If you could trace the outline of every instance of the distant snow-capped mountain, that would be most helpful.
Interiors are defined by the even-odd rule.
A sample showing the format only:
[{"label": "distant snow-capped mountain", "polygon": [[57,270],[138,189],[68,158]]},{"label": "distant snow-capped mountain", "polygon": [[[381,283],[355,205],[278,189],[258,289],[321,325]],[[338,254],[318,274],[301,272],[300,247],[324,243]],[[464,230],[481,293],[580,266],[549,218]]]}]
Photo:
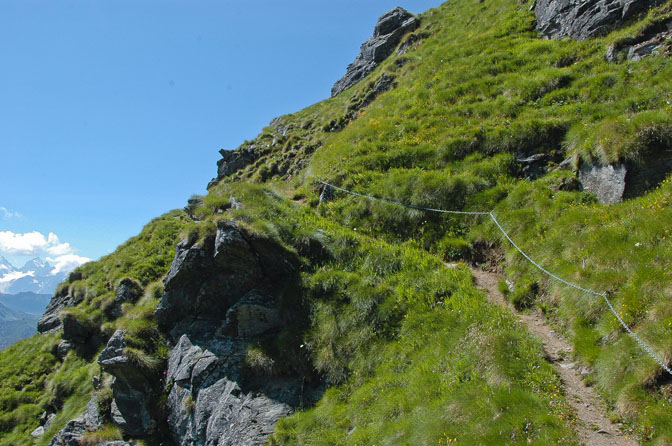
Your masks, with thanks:
[{"label": "distant snow-capped mountain", "polygon": [[37,257],[30,260],[21,268],[17,268],[11,264],[8,260],[0,255],[0,293],[13,294],[24,292],[31,292],[39,294],[53,294],[57,285],[65,279],[70,271],[61,271],[54,274],[54,267],[47,262]]}]

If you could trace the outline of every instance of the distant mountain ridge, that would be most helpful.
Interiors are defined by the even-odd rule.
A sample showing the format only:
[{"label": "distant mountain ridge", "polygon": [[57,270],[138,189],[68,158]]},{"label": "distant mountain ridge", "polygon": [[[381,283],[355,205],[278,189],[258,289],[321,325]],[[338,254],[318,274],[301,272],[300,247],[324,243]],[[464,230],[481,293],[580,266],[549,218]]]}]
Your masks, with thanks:
[{"label": "distant mountain ridge", "polygon": [[15,294],[4,294],[0,293],[0,303],[12,310],[33,315],[40,316],[44,311],[52,295],[53,294],[39,294],[31,292],[23,292]]},{"label": "distant mountain ridge", "polygon": [[23,267],[18,268],[13,265],[5,258],[0,255],[0,293],[13,294],[24,292],[30,292],[40,294],[53,294],[58,284],[66,278],[69,271],[61,271],[55,272],[54,266],[38,257],[32,259],[25,263]]},{"label": "distant mountain ridge", "polygon": [[30,336],[36,332],[36,327],[38,316],[14,310],[0,303],[0,350],[7,348],[15,342],[26,337]]}]

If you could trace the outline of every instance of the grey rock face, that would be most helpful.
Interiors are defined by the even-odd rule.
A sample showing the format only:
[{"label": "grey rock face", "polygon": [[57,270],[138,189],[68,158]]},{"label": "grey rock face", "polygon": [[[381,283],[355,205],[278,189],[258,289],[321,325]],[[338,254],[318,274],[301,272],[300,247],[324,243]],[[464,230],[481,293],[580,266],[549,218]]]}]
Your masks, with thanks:
[{"label": "grey rock face", "polygon": [[75,345],[72,341],[66,340],[62,340],[57,344],[55,354],[60,360],[63,360],[69,351],[73,349]]},{"label": "grey rock face", "polygon": [[[259,388],[243,390],[240,384],[240,366],[245,354],[246,342],[230,338],[222,339],[197,340],[195,345],[188,335],[183,335],[170,355],[167,379],[174,384],[168,396],[169,418],[168,424],[176,441],[183,445],[257,445],[264,444],[273,430],[273,426],[278,419],[293,412],[290,405],[268,395],[268,391]],[[285,392],[296,393],[300,386],[300,381],[296,380],[291,385],[285,387]]]},{"label": "grey rock face", "polygon": [[613,204],[621,201],[625,190],[625,180],[627,171],[625,165],[610,165],[606,166],[596,165],[584,165],[579,172],[579,179],[583,189],[596,194],[599,202],[605,204]]},{"label": "grey rock face", "polygon": [[83,433],[86,432],[86,425],[83,418],[79,417],[68,422],[65,427],[54,436],[48,446],[80,446],[80,440]]},{"label": "grey rock face", "polygon": [[155,378],[132,360],[126,353],[125,331],[118,329],[109,340],[107,345],[98,358],[98,362],[104,370],[115,377],[112,387],[114,399],[111,406],[111,418],[122,430],[126,434],[136,436],[144,436],[151,435],[156,425],[146,404],[149,395],[154,393],[156,382]]},{"label": "grey rock face", "polygon": [[86,344],[91,338],[97,334],[97,328],[81,322],[79,319],[66,313],[65,317],[62,318],[62,325],[63,331],[62,338],[65,340],[75,344]]},{"label": "grey rock face", "polygon": [[289,349],[282,352],[283,358],[264,358],[267,368],[254,369],[247,357],[250,346],[297,321],[301,314],[300,299],[284,290],[287,283],[295,282],[298,271],[298,262],[295,256],[270,239],[249,232],[232,221],[220,223],[215,234],[197,245],[193,240],[179,243],[174,261],[166,278],[164,295],[157,307],[155,314],[163,330],[169,333],[175,344],[170,353],[166,378],[169,390],[167,424],[177,445],[258,445],[266,443],[276,421],[289,413],[304,400],[312,402],[310,382],[306,386],[299,355]]},{"label": "grey rock face", "polygon": [[603,35],[615,29],[631,18],[663,2],[659,0],[536,0],[535,13],[537,21],[537,27],[545,38],[559,39],[568,36],[578,40],[582,40],[592,37]]},{"label": "grey rock face", "polygon": [[97,395],[94,395],[87,404],[83,417],[86,426],[89,431],[94,431],[99,429],[103,426],[104,422],[104,416],[100,414],[99,407],[99,399]]},{"label": "grey rock face", "polygon": [[358,82],[371,72],[385,59],[392,53],[405,34],[416,29],[420,23],[418,18],[402,8],[396,7],[379,18],[371,38],[362,44],[360,53],[348,67],[345,75],[334,84],[331,91],[332,97],[336,95]]},{"label": "grey rock face", "polygon": [[541,153],[529,155],[516,154],[515,160],[519,167],[519,175],[526,179],[533,180],[542,176],[547,172],[547,165],[552,159],[551,154]]},{"label": "grey rock face", "polygon": [[224,321],[230,308],[247,293],[254,289],[263,290],[295,273],[296,267],[280,247],[266,239],[246,232],[233,222],[224,222],[219,224],[216,235],[205,240],[201,246],[196,244],[194,240],[187,240],[177,245],[175,257],[168,274],[164,280],[164,295],[156,308],[155,315],[160,327],[165,330],[172,330],[175,340],[187,330],[187,326],[197,321]]}]

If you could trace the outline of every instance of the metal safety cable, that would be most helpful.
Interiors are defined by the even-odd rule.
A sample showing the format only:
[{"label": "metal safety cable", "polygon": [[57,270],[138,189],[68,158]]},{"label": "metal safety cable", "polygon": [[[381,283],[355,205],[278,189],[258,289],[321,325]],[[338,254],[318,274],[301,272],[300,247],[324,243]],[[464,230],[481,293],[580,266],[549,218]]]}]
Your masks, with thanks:
[{"label": "metal safety cable", "polygon": [[494,211],[486,212],[458,211],[422,207],[410,204],[379,197],[359,193],[345,189],[316,178],[316,181],[326,186],[345,193],[355,196],[393,204],[412,209],[433,212],[449,214],[476,215],[488,215],[502,233],[516,250],[528,261],[541,271],[550,277],[568,286],[589,294],[602,297],[605,301],[610,309],[621,325],[627,332],[640,346],[646,352],[667,372],[672,376],[672,370],[634,333],[616,311],[608,297],[608,293],[589,289],[568,281],[552,273],[537,263],[519,247],[507,233],[493,214]]}]

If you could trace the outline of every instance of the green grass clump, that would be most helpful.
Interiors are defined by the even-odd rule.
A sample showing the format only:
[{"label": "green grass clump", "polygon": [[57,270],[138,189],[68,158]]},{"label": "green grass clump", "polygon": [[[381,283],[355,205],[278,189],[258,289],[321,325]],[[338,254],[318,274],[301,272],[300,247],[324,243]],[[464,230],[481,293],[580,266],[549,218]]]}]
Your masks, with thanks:
[{"label": "green grass clump", "polygon": [[91,432],[85,432],[80,439],[80,446],[94,446],[112,441],[123,440],[122,432],[118,427],[110,424],[106,424],[99,430]]}]

